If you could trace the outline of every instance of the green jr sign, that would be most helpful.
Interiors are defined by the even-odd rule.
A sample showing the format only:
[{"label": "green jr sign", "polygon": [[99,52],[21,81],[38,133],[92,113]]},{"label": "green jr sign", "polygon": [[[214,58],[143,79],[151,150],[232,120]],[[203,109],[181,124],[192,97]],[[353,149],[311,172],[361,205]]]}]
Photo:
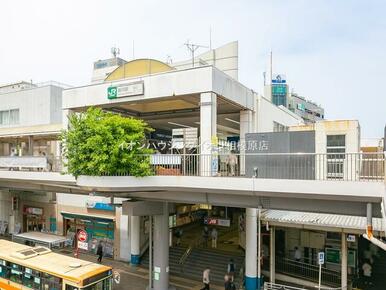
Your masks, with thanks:
[{"label": "green jr sign", "polygon": [[117,91],[118,93],[117,87],[108,87],[107,91],[107,95],[108,99],[116,99],[118,95]]}]

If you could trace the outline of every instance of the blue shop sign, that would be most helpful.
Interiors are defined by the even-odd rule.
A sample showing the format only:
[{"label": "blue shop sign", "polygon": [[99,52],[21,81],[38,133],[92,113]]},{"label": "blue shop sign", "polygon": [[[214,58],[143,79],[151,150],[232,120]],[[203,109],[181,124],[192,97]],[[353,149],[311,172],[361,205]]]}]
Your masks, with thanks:
[{"label": "blue shop sign", "polygon": [[95,209],[100,210],[110,211],[114,211],[115,209],[114,205],[106,203],[98,202],[89,202],[88,200],[87,204],[87,208]]}]

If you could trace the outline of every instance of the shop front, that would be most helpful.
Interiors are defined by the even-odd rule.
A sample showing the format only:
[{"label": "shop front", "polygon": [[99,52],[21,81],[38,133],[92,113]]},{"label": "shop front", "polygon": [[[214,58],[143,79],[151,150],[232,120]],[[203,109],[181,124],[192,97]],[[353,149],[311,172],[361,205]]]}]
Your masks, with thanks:
[{"label": "shop front", "polygon": [[44,213],[44,209],[39,207],[25,206],[24,205],[23,212],[23,228],[25,232],[36,231],[40,231],[38,232],[44,231],[46,230],[46,226]]},{"label": "shop front", "polygon": [[62,212],[64,232],[65,235],[69,241],[69,245],[76,249],[77,245],[77,241],[76,237],[77,233],[81,230],[87,232],[87,248],[83,248],[80,250],[96,254],[97,245],[101,241],[104,249],[104,255],[108,257],[114,257],[114,239],[115,221],[113,217],[112,218],[92,215],[82,215],[70,213],[66,213]]}]

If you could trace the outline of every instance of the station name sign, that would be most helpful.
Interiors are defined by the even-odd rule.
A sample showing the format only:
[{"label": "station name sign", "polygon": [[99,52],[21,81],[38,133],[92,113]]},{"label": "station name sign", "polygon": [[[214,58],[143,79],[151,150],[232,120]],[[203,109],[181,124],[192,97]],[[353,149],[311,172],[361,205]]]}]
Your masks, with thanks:
[{"label": "station name sign", "polygon": [[136,82],[127,84],[123,84],[116,86],[111,86],[107,88],[107,95],[108,99],[115,99],[125,97],[135,96],[144,94],[144,85],[143,81],[139,81],[141,82]]}]

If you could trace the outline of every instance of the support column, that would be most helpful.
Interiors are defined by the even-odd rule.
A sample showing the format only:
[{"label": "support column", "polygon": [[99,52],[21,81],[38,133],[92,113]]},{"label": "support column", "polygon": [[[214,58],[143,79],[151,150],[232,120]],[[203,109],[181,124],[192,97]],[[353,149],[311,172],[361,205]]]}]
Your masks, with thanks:
[{"label": "support column", "polygon": [[33,149],[34,143],[33,136],[28,136],[28,154],[29,156],[33,156]]},{"label": "support column", "polygon": [[202,93],[200,96],[200,176],[210,176],[217,175],[218,160],[217,137],[217,95],[213,93],[210,92],[206,93]]},{"label": "support column", "polygon": [[240,140],[239,144],[240,152],[240,175],[245,175],[245,153],[246,149],[245,134],[248,133],[252,133],[253,127],[252,115],[252,111],[250,110],[242,110],[244,111],[240,111]]},{"label": "support column", "polygon": [[154,218],[154,263],[153,274],[153,290],[164,290],[171,289],[169,286],[169,219],[168,204],[166,201],[163,205],[163,215],[155,215]]},{"label": "support column", "polygon": [[257,209],[253,208],[246,208],[246,242],[245,261],[246,265],[245,266],[245,282],[246,290],[257,290]]},{"label": "support column", "polygon": [[341,286],[342,290],[347,290],[347,285],[348,269],[347,264],[348,260],[347,245],[347,235],[344,233],[342,233],[341,242]]},{"label": "support column", "polygon": [[270,281],[271,283],[275,283],[275,227],[271,226],[270,229]]},{"label": "support column", "polygon": [[131,260],[131,265],[135,265],[135,266],[140,264],[140,217],[138,216],[131,216],[130,221],[130,229],[131,249],[131,255],[130,262]]}]

